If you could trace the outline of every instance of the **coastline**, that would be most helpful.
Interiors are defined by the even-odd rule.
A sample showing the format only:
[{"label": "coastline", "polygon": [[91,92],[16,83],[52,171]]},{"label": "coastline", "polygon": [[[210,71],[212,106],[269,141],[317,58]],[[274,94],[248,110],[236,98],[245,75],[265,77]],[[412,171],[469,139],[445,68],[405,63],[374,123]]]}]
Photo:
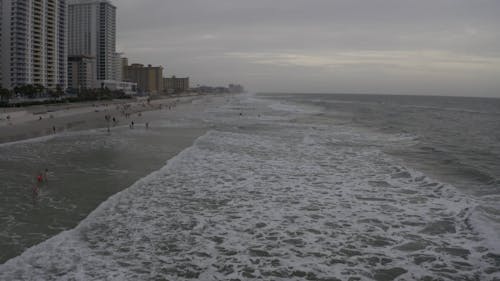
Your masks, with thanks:
[{"label": "coastline", "polygon": [[[115,126],[121,126],[128,125],[130,122],[139,123],[148,121],[141,113],[162,110],[169,110],[173,112],[178,110],[182,110],[182,106],[190,102],[195,99],[201,98],[205,95],[188,95],[182,96],[161,97],[160,99],[151,100],[149,104],[145,99],[101,101],[50,105],[42,105],[23,108],[16,108],[16,110],[2,110],[0,113],[0,144],[15,142],[20,141],[57,134],[63,132],[68,132],[103,128],[107,128],[110,122],[113,127],[113,122],[106,121],[105,116],[108,115],[117,119]],[[130,115],[129,119],[125,118],[122,106],[129,105],[125,113]],[[7,116],[11,116],[10,120],[7,120]],[[53,127],[57,130],[54,132]]]},{"label": "coastline", "polygon": [[[4,195],[0,202],[0,214],[5,218],[11,217],[15,220],[0,220],[1,227],[0,236],[9,237],[0,243],[0,264],[20,255],[28,248],[49,239],[62,231],[72,229],[108,198],[128,188],[138,180],[161,168],[170,160],[189,147],[201,136],[207,132],[208,127],[196,121],[190,125],[170,126],[164,123],[176,122],[201,111],[212,102],[214,96],[197,95],[160,99],[151,101],[150,106],[143,106],[142,102],[135,102],[129,111],[131,117],[127,119],[113,106],[98,112],[82,112],[86,108],[78,107],[62,111],[60,115],[40,120],[30,120],[7,126],[0,126],[0,147],[2,158],[0,162],[0,177],[5,178]],[[36,200],[28,200],[33,175],[41,167],[49,167],[50,188],[43,188],[42,195]],[[107,121],[103,118],[106,114],[118,116],[119,124],[111,129],[111,134],[106,134]],[[37,158],[28,162],[8,159],[13,155],[17,158]],[[21,221],[31,226],[29,230],[18,229],[18,224]],[[42,139],[54,135],[58,140],[45,143]],[[128,130],[128,124],[132,119],[136,125],[134,130]],[[52,123],[61,129],[53,135],[51,129]],[[144,127],[146,122],[151,122],[151,128]],[[101,143],[94,148],[94,142]],[[29,143],[26,145],[16,145],[25,142]]]}]

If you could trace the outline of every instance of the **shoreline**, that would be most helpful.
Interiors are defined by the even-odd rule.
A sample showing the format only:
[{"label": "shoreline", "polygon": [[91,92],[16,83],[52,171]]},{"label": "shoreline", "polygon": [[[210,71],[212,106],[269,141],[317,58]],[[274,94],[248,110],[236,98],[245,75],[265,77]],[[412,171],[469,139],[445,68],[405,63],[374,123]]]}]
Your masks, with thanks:
[{"label": "shoreline", "polygon": [[[4,111],[0,113],[0,144],[13,143],[30,139],[52,135],[56,135],[62,132],[68,132],[111,127],[128,125],[133,121],[134,123],[149,122],[141,115],[144,112],[163,110],[175,111],[176,107],[189,103],[193,100],[203,97],[207,95],[187,95],[185,96],[175,96],[163,97],[152,100],[148,104],[146,100],[118,100],[91,102],[35,106],[24,108],[16,108],[18,111]],[[105,115],[116,118],[117,122],[107,121]],[[10,120],[5,119],[8,115],[12,116]],[[128,118],[124,115],[127,114]]]},{"label": "shoreline", "polygon": [[[2,156],[0,174],[5,184],[0,202],[0,214],[5,218],[9,216],[14,219],[1,221],[2,229],[0,236],[6,237],[0,244],[0,266],[21,255],[28,249],[41,243],[57,235],[62,231],[73,229],[99,206],[112,196],[130,187],[136,182],[162,168],[172,159],[194,144],[196,140],[210,129],[202,123],[184,126],[165,126],[161,121],[182,121],[185,117],[201,111],[208,106],[214,106],[212,99],[208,99],[208,105],[203,102],[208,96],[198,95],[153,100],[150,106],[144,106],[140,103],[135,104],[129,112],[132,116],[127,120],[122,114],[117,128],[111,128],[111,134],[105,134],[107,122],[104,117],[107,114],[121,113],[113,106],[107,111],[79,113],[56,117],[39,121],[29,121],[9,127],[0,127],[0,148]],[[31,198],[32,176],[36,174],[40,167],[49,169],[50,184],[42,186],[40,195]],[[49,129],[39,128],[49,122],[58,122],[63,125],[74,124],[55,134],[51,134]],[[133,119],[137,127],[130,131],[126,126]],[[52,139],[52,135],[56,138],[62,136],[59,141],[44,142],[44,138]],[[18,221],[29,225],[28,229],[18,228]],[[171,110],[166,105],[159,110],[159,104],[171,104]],[[145,122],[152,122],[149,131],[145,126]],[[8,136],[3,134],[6,130],[13,129]],[[26,141],[27,145],[16,145]],[[13,141],[5,142],[10,136]]]}]

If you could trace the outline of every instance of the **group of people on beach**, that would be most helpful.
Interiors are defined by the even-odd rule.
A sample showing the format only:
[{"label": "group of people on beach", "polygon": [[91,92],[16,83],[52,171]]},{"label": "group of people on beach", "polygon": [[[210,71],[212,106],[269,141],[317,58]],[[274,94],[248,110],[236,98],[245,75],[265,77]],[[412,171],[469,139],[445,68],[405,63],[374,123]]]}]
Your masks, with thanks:
[{"label": "group of people on beach", "polygon": [[[40,171],[36,176],[35,180],[35,184],[33,186],[32,191],[34,198],[39,196],[41,187],[48,184],[48,169],[43,170],[45,171]],[[132,110],[133,104],[124,104],[122,105],[117,105],[116,108],[126,119],[130,119],[133,112]],[[160,109],[171,110],[176,107],[180,100],[177,100],[170,103],[163,104],[159,104],[156,109]],[[113,127],[117,125],[119,121],[116,117],[109,114],[105,114],[105,119],[108,124],[108,133],[110,130],[110,125],[112,121]],[[148,107],[153,107],[149,99],[147,103],[140,104],[137,106]],[[129,124],[130,129],[133,129],[136,123],[132,120]],[[56,126],[52,126],[52,131],[55,135],[57,131]],[[142,111],[136,111],[138,117],[142,117]],[[150,125],[149,122],[145,122],[145,128],[149,129]],[[5,119],[10,122],[12,118],[9,114]],[[105,106],[106,107],[110,106],[107,103]],[[41,117],[38,119],[41,120]],[[53,116],[50,117],[53,118]]]},{"label": "group of people on beach", "polygon": [[[134,105],[132,104],[122,104],[124,105],[120,105],[116,106],[116,110],[118,110],[125,119],[131,119],[133,111],[132,109]],[[164,104],[159,104],[157,108],[157,109],[161,110],[164,108],[170,110],[175,107],[179,101],[180,100],[177,100],[172,103]],[[144,107],[142,108],[150,107],[154,108],[154,105],[151,104],[151,100],[149,99],[148,98],[147,103],[138,104],[135,106]],[[129,129],[133,129],[135,128],[135,124],[134,120],[131,120],[129,124]],[[136,111],[137,113],[137,117],[142,117],[142,111],[138,110],[140,111]],[[111,116],[110,115],[106,115],[105,117],[109,124]],[[150,125],[147,121],[145,124],[145,128],[149,130]],[[113,124],[116,125],[118,121],[113,117],[112,116]],[[108,125],[108,127],[108,133],[110,130]]]}]

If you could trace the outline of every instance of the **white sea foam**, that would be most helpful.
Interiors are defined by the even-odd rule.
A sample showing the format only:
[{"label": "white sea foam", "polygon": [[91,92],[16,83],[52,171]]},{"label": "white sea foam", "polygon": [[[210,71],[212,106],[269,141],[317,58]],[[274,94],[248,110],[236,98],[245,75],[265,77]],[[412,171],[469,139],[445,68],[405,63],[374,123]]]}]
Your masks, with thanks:
[{"label": "white sea foam", "polygon": [[31,143],[45,142],[50,140],[54,138],[56,136],[54,135],[46,135],[48,136],[44,136],[33,138],[17,141],[4,143],[0,143],[0,147],[5,147],[15,145]]},{"label": "white sea foam", "polygon": [[[406,136],[384,136],[344,126],[268,121],[263,121],[247,114],[240,117],[228,116],[226,108],[238,108],[245,112],[245,103],[233,102],[205,117],[210,122],[223,121],[233,126],[221,126],[197,140],[195,144],[168,162],[166,166],[106,201],[78,226],[28,250],[0,267],[0,279],[11,280],[154,280],[158,279],[179,280],[254,280],[328,280],[356,278],[360,280],[412,280],[424,278],[466,280],[492,280],[499,277],[498,257],[488,245],[488,233],[482,233],[474,214],[479,203],[450,186],[431,179],[419,172],[406,167],[383,152],[383,146],[413,141]],[[259,113],[268,116],[281,116],[279,112],[258,108]]]}]

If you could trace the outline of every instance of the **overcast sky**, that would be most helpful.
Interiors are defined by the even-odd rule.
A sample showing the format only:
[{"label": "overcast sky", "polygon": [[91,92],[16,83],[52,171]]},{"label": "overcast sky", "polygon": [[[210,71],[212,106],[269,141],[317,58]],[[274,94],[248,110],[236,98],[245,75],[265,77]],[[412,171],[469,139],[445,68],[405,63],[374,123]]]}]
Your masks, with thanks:
[{"label": "overcast sky", "polygon": [[193,84],[224,85],[233,82],[243,83],[250,91],[365,93],[460,95],[500,97],[500,0],[113,0],[118,9],[118,50],[124,52],[131,62],[165,66],[165,75],[190,76]]}]

